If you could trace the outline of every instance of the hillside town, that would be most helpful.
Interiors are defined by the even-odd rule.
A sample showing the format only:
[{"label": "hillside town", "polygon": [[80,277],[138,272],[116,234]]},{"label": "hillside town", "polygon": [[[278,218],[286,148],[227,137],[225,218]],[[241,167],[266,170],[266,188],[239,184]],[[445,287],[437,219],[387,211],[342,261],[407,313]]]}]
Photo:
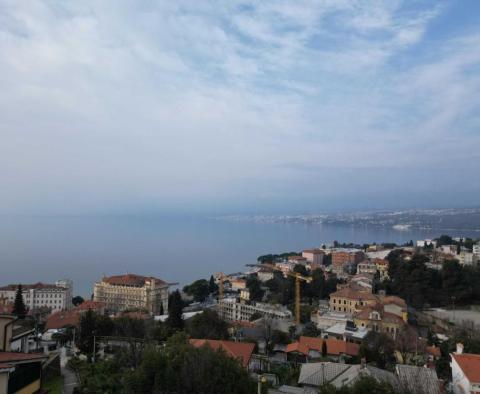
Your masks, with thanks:
[{"label": "hillside town", "polygon": [[[302,251],[263,255],[237,273],[218,272],[180,288],[177,283],[151,276],[129,273],[103,277],[93,284],[91,300],[75,296],[73,280],[59,278],[52,283],[5,284],[0,287],[0,393],[29,393],[158,392],[192,392],[187,387],[197,387],[198,392],[338,393],[361,392],[359,387],[367,387],[369,393],[480,393],[480,241],[443,235],[439,238],[413,241],[403,244],[324,244]],[[197,374],[179,374],[192,363],[205,364]],[[174,365],[172,354],[178,354]]]}]

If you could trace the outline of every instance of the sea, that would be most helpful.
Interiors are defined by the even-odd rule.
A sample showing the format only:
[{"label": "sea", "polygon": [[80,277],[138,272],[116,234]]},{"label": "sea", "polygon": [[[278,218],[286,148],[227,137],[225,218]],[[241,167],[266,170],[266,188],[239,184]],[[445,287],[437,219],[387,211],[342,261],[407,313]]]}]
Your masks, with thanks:
[{"label": "sea", "polygon": [[[255,263],[258,256],[263,254],[296,251],[331,243],[335,241],[359,243],[388,242],[402,243],[412,240],[438,237],[446,231],[439,230],[410,228],[402,231],[384,227],[332,225],[293,223],[276,223],[238,222],[200,216],[124,215],[100,215],[96,216],[0,216],[0,285],[15,283],[53,282],[59,279],[69,278],[74,282],[74,294],[90,298],[94,283],[104,276],[132,273],[157,277],[182,286],[200,278],[209,278],[212,273],[221,271],[228,274],[248,270],[247,264]],[[449,235],[478,237],[478,233],[466,231]]]}]

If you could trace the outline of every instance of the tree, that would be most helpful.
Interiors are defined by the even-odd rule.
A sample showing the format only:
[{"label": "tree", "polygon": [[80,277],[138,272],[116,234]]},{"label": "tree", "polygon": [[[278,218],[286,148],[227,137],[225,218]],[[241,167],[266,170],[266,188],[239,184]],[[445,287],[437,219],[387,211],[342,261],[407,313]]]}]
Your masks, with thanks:
[{"label": "tree", "polygon": [[187,294],[193,296],[194,300],[198,302],[203,302],[208,296],[210,292],[210,288],[209,283],[208,281],[204,279],[200,279],[195,281],[189,285],[185,286],[182,290]]},{"label": "tree", "polygon": [[186,327],[186,331],[192,338],[207,339],[227,339],[229,336],[227,323],[220,318],[216,312],[210,309],[207,309],[196,315],[187,322]]},{"label": "tree", "polygon": [[368,362],[374,362],[376,366],[382,369],[391,368],[395,363],[394,350],[395,346],[392,338],[386,334],[372,331],[366,335],[361,346],[360,345],[359,355],[361,358],[365,358]]},{"label": "tree", "polygon": [[81,305],[84,301],[84,298],[80,296],[76,296],[72,298],[72,304],[75,306]]},{"label": "tree", "polygon": [[168,310],[168,314],[167,323],[170,328],[174,330],[179,330],[183,329],[184,323],[182,314],[183,308],[183,302],[180,293],[178,289],[171,293],[169,297]]},{"label": "tree", "polygon": [[216,283],[215,282],[213,275],[212,274],[209,280],[209,293],[212,294],[216,293],[218,291],[218,287]]},{"label": "tree", "polygon": [[311,298],[322,299],[326,296],[326,286],[324,272],[320,269],[316,269],[312,271],[312,281],[308,284],[307,288],[308,290],[308,294]]},{"label": "tree", "polygon": [[77,345],[81,352],[88,356],[92,355],[93,351],[93,337],[95,333],[96,325],[96,316],[94,312],[90,309],[85,313],[81,315],[80,321],[80,325],[79,334],[77,337]]},{"label": "tree", "polygon": [[23,319],[25,316],[27,312],[26,306],[25,306],[23,298],[23,293],[22,286],[23,285],[19,284],[16,292],[13,309],[12,313],[18,316],[18,318]]},{"label": "tree", "polygon": [[254,276],[249,276],[246,281],[246,285],[249,290],[250,296],[250,300],[255,301],[261,301],[263,298],[264,292],[261,287],[260,281]]},{"label": "tree", "polygon": [[153,347],[146,349],[141,363],[137,369],[125,374],[125,388],[127,392],[144,393],[176,393],[180,394],[195,393],[207,393],[218,394],[222,393],[245,394],[254,392],[255,384],[251,379],[246,369],[241,365],[240,361],[229,356],[224,351],[215,351],[207,346],[200,348],[195,348],[188,344],[184,335],[174,335],[163,348]]},{"label": "tree", "polygon": [[322,356],[323,358],[327,357],[328,354],[327,343],[325,340],[322,343]]}]

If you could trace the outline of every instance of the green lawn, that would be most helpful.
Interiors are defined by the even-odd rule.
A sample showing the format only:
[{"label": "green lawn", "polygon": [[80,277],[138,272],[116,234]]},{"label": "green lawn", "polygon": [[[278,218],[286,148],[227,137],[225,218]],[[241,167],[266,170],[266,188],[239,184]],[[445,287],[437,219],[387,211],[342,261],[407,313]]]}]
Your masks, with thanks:
[{"label": "green lawn", "polygon": [[63,382],[63,377],[61,376],[56,376],[46,381],[43,388],[50,391],[48,392],[51,394],[62,394]]}]

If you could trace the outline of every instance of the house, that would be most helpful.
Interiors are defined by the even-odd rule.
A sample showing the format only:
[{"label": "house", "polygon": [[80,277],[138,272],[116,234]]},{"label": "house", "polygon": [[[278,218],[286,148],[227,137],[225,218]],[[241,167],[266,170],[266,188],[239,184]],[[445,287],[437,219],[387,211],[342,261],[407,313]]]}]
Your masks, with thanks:
[{"label": "house", "polygon": [[307,389],[317,390],[322,385],[330,384],[337,388],[353,385],[356,381],[365,376],[371,377],[379,382],[391,384],[394,388],[398,386],[398,379],[396,375],[390,372],[378,368],[363,364],[344,364],[329,362],[321,362],[319,363],[310,363],[302,364],[298,381],[298,384]]},{"label": "house", "polygon": [[260,269],[257,273],[257,277],[259,281],[264,282],[266,282],[274,278],[274,274],[272,270]]},{"label": "house", "polygon": [[359,307],[362,307],[368,305],[373,305],[378,303],[378,297],[370,292],[368,289],[364,291],[356,290],[350,287],[346,287],[330,294],[330,310],[337,312],[344,312],[350,314],[352,314],[359,311]]},{"label": "house", "polygon": [[89,310],[102,314],[104,313],[104,305],[101,303],[93,301],[86,301],[69,311],[62,311],[56,312],[48,316],[46,320],[45,328],[48,332],[48,330],[56,330],[67,327],[71,326],[72,327],[78,325],[80,321],[81,315]]},{"label": "house", "polygon": [[324,330],[324,333],[328,335],[329,338],[335,338],[340,340],[354,343],[361,344],[367,335],[371,330],[365,327],[358,328],[352,320],[348,320],[345,322],[338,323]]},{"label": "house", "polygon": [[199,348],[203,346],[207,346],[216,351],[221,349],[229,356],[240,361],[244,368],[250,369],[252,358],[253,351],[256,345],[252,343],[242,342],[238,342],[222,340],[198,339],[190,339],[190,344],[197,348]]},{"label": "house", "polygon": [[476,393],[480,393],[480,354],[475,354],[463,353],[463,344],[457,344],[457,349],[456,353],[450,353],[451,358],[452,382],[453,390],[454,394]]},{"label": "house", "polygon": [[41,389],[42,373],[42,365],[49,357],[41,354],[28,354],[16,352],[0,352],[0,393],[14,393],[31,394],[35,393]]},{"label": "house", "polygon": [[375,264],[381,280],[385,280],[389,279],[388,271],[389,269],[389,262],[387,259],[379,258],[374,258],[370,261]]},{"label": "house", "polygon": [[327,339],[303,336],[300,336],[299,340],[286,346],[285,351],[288,360],[295,362],[305,362],[312,359],[318,359],[322,357],[322,353],[325,351],[327,356],[339,359],[343,357],[353,357],[358,356],[359,350],[359,345],[354,343],[344,341],[333,338],[329,338]]},{"label": "house", "polygon": [[325,254],[324,250],[320,249],[316,248],[318,249],[309,249],[305,250],[302,252],[302,256],[307,260],[307,262],[311,264],[312,268],[314,267],[317,268],[323,263],[323,259]]},{"label": "house", "polygon": [[435,370],[428,368],[409,365],[397,364],[396,369],[396,374],[397,374],[402,392],[413,394],[441,394],[443,385],[443,383],[439,380]]},{"label": "house", "polygon": [[233,279],[231,280],[230,281],[232,290],[236,291],[240,291],[241,290],[246,289],[246,280],[244,279]]},{"label": "house", "polygon": [[308,261],[307,258],[304,257],[299,255],[292,255],[288,257],[288,261],[293,263],[296,264],[306,265],[307,261]]},{"label": "house", "polygon": [[372,274],[372,275],[376,274],[377,270],[377,265],[369,260],[365,260],[357,264],[357,274]]}]

